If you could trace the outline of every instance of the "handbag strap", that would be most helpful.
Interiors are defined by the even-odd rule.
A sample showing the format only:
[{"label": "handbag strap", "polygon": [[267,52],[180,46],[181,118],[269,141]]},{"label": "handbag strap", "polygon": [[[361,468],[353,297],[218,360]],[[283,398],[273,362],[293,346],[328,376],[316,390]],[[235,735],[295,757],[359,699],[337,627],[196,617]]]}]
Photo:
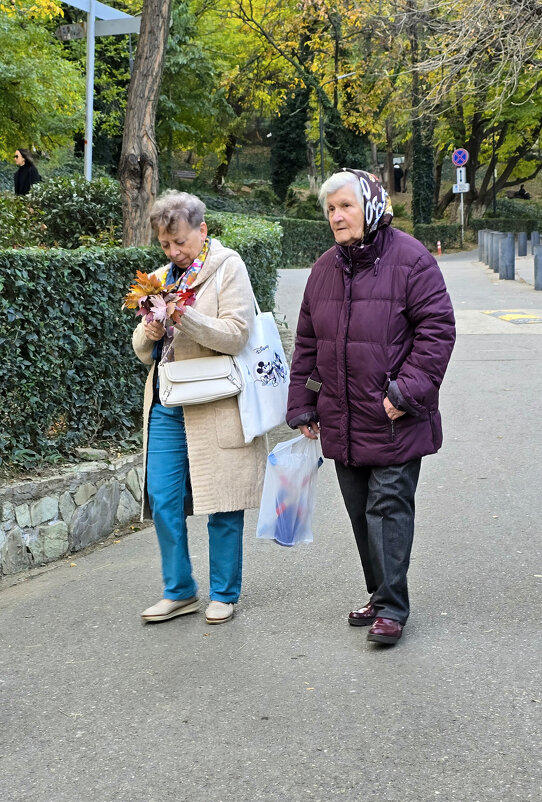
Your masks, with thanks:
[{"label": "handbag strap", "polygon": [[[220,293],[225,266],[227,260],[225,260],[220,266],[216,272],[217,282],[217,293]],[[251,289],[253,297],[253,301],[256,311],[257,315],[261,315],[261,311],[255,295],[251,284]]]},{"label": "handbag strap", "polygon": [[[214,277],[216,277],[216,282],[217,296],[220,294],[227,258],[219,267],[215,273],[207,280],[196,294],[196,298],[199,299]],[[164,365],[168,354],[173,346],[173,338],[172,341],[162,356],[158,366]],[[251,289],[253,297],[253,301],[257,315],[262,314],[251,284]]]},{"label": "handbag strap", "polygon": [[[221,286],[225,265],[224,261],[219,267],[202,286],[196,294],[196,299],[200,298],[212,281],[213,277],[216,277],[217,296],[219,294]],[[162,366],[165,362],[167,356],[173,346],[173,338],[171,343],[163,354],[158,366]]]}]

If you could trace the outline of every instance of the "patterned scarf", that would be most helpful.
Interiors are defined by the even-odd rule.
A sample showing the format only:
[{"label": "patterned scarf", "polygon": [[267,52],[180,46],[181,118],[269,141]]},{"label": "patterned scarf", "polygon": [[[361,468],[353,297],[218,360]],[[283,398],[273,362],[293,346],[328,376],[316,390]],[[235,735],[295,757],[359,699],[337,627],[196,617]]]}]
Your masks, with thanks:
[{"label": "patterned scarf", "polygon": [[[166,286],[170,284],[175,284],[176,289],[186,290],[194,283],[202,268],[209,251],[210,243],[210,239],[208,236],[204,241],[202,249],[189,267],[179,276],[180,268],[172,262],[170,264],[168,273],[166,279]],[[174,357],[173,348],[170,347],[173,340],[174,330],[174,326],[168,326],[164,337],[155,346],[153,350],[153,358],[159,362],[164,349],[169,349],[166,361],[172,361]]]},{"label": "patterned scarf", "polygon": [[343,171],[353,173],[358,179],[362,193],[365,222],[362,245],[370,243],[374,238],[376,230],[390,225],[393,217],[393,210],[390,197],[376,176],[366,171],[348,168],[342,168]]},{"label": "patterned scarf", "polygon": [[179,268],[172,262],[170,265],[166,280],[166,285],[175,283],[177,289],[184,290],[188,289],[195,281],[204,263],[208,253],[210,245],[210,239],[208,236],[203,243],[202,250],[189,267],[179,277]]}]

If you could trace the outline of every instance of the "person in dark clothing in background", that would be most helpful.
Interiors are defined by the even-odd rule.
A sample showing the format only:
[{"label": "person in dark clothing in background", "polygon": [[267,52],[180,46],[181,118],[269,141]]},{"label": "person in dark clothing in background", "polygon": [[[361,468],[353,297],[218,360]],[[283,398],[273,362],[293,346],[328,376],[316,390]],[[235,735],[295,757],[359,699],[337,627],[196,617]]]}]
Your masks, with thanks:
[{"label": "person in dark clothing in background", "polygon": [[394,187],[395,193],[399,193],[402,191],[401,186],[401,182],[404,174],[402,167],[398,164],[394,164]]},{"label": "person in dark clothing in background", "polygon": [[376,177],[364,171],[347,169],[330,177],[322,186],[319,197],[336,243],[316,261],[307,282],[299,316],[288,400],[287,423],[310,439],[321,437],[323,456],[334,460],[341,493],[353,528],[369,595],[366,605],[349,613],[348,621],[353,626],[368,626],[368,640],[386,644],[397,643],[409,614],[407,576],[414,531],[415,496],[422,456],[437,452],[443,440],[438,404],[439,390],[456,339],[453,308],[437,261],[417,239],[391,227],[393,212],[389,197]]},{"label": "person in dark clothing in background", "polygon": [[25,195],[29,193],[32,185],[42,180],[42,179],[32,159],[30,152],[25,149],[21,148],[15,151],[14,157],[15,161],[19,168],[15,174],[14,179],[14,187],[16,195]]},{"label": "person in dark clothing in background", "polygon": [[525,188],[524,184],[521,184],[520,189],[514,193],[514,197],[527,200],[531,198],[531,195],[525,189]]}]

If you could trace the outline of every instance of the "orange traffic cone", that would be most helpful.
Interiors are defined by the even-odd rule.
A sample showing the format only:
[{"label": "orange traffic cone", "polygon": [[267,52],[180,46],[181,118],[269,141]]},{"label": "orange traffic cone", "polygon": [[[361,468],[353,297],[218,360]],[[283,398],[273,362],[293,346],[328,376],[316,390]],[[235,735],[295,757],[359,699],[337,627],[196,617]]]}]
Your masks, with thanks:
[{"label": "orange traffic cone", "polygon": [[437,254],[440,255],[442,254],[442,251],[440,239],[438,242],[437,240]]}]

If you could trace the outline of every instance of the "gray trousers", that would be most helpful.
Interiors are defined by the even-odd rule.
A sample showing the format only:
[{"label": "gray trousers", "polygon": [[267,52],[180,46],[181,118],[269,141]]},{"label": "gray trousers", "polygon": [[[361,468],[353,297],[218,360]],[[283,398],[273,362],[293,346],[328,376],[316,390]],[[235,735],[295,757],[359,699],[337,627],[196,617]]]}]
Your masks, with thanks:
[{"label": "gray trousers", "polygon": [[368,466],[356,467],[335,463],[340,488],[352,525],[364,573],[367,588],[379,616],[405,623],[409,614],[409,603],[407,577],[414,532],[415,504],[414,500],[421,464],[421,457],[402,464],[383,467]]}]

